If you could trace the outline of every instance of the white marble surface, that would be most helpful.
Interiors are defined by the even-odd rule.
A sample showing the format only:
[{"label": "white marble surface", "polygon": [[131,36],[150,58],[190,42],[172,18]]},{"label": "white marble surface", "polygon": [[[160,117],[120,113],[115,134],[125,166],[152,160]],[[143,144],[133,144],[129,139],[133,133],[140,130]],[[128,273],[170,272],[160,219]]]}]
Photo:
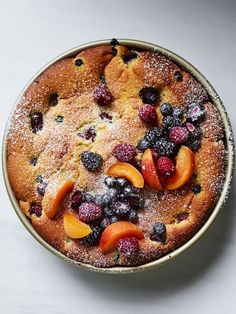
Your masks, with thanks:
[{"label": "white marble surface", "polygon": [[[235,313],[236,301],[235,295],[236,285],[236,222],[235,201],[232,193],[224,209],[214,225],[203,239],[184,255],[160,269],[141,274],[120,276],[102,275],[80,270],[64,263],[41,247],[22,226],[11,206],[1,176],[0,187],[1,198],[0,223],[0,312],[6,314],[37,314],[41,313],[54,314],[77,313],[162,313],[171,314],[199,313],[230,314]],[[229,113],[234,129],[236,128],[235,89],[236,64],[235,60],[236,50],[236,1],[183,1],[114,1],[77,1],[52,1],[48,0],[34,1],[6,1],[0,0],[0,7],[0,83],[1,94],[0,127],[1,136],[12,105],[18,94],[33,74],[49,60],[67,49],[92,40],[115,37],[140,39],[156,43],[176,52],[191,62],[205,74],[221,96]],[[235,183],[233,187],[235,193]]]}]

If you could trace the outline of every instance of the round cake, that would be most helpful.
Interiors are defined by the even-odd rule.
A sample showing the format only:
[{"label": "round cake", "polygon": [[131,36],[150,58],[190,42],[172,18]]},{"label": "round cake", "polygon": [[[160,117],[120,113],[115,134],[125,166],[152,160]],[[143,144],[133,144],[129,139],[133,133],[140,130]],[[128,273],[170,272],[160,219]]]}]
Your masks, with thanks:
[{"label": "round cake", "polygon": [[30,220],[37,233],[54,248],[73,260],[99,267],[130,266],[142,265],[155,260],[179,247],[189,240],[201,227],[210,215],[219,197],[224,183],[226,163],[225,132],[220,114],[202,85],[189,73],[162,54],[149,50],[137,51],[119,44],[114,38],[109,45],[101,45],[83,50],[78,55],[58,61],[49,67],[30,84],[19,101],[13,113],[7,140],[7,166],[10,183],[22,211]]}]

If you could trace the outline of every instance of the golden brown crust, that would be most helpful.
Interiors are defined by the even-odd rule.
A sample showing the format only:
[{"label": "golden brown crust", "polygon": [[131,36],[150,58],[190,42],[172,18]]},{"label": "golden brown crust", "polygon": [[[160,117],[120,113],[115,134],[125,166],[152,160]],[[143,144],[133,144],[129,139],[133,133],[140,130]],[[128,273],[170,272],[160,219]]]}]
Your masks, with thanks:
[{"label": "golden brown crust", "polygon": [[[139,214],[139,224],[145,235],[145,240],[140,242],[141,248],[138,259],[131,264],[142,264],[156,259],[180,246],[196,233],[210,214],[219,196],[224,181],[225,149],[222,140],[224,130],[220,115],[212,103],[208,102],[207,92],[193,77],[164,56],[153,52],[137,52],[138,57],[127,64],[123,63],[122,56],[128,48],[117,46],[117,55],[113,58],[111,46],[100,46],[80,52],[76,57],[59,61],[43,72],[28,88],[19,102],[13,116],[8,138],[8,174],[14,192],[24,213],[29,217],[30,203],[42,203],[43,196],[37,193],[37,177],[41,175],[48,184],[67,170],[75,181],[75,188],[83,189],[93,193],[99,193],[103,191],[104,174],[110,165],[115,162],[115,158],[110,155],[115,144],[127,142],[135,145],[147,130],[138,117],[137,112],[142,103],[138,92],[145,86],[158,87],[161,97],[157,107],[158,113],[160,103],[168,101],[186,108],[187,104],[196,101],[205,102],[206,117],[202,125],[203,138],[201,147],[195,155],[196,163],[196,175],[183,187],[174,191],[155,192],[145,187],[143,194],[147,201],[145,209]],[[97,246],[87,247],[67,237],[63,228],[63,214],[69,207],[69,198],[66,196],[54,220],[49,220],[44,213],[39,217],[31,215],[32,224],[37,232],[52,246],[73,259],[100,267],[107,267],[117,265],[128,265],[132,263],[121,256],[119,260],[114,253],[103,255]],[[93,91],[99,82],[103,72],[114,99],[109,108],[97,106],[93,99]],[[80,155],[85,149],[101,154],[104,160],[101,171],[94,173],[87,171],[80,161]],[[166,245],[149,240],[153,224],[157,221],[166,223],[168,235]],[[31,114],[38,111],[43,113],[44,128],[35,135],[29,126]],[[89,127],[96,129],[96,137],[94,141],[83,139],[79,134]],[[58,93],[58,105],[49,107],[49,96]],[[100,112],[108,112],[112,117],[112,123],[101,119]],[[202,191],[195,195],[191,189],[196,182],[202,186]],[[54,123],[57,115],[62,115],[64,119],[62,124]],[[182,213],[187,213],[187,219],[179,221],[177,216]],[[84,63],[80,66],[74,65],[76,59],[81,59]],[[174,74],[179,71],[183,78],[177,81]],[[33,166],[30,162],[33,158],[37,158],[37,164]]]}]

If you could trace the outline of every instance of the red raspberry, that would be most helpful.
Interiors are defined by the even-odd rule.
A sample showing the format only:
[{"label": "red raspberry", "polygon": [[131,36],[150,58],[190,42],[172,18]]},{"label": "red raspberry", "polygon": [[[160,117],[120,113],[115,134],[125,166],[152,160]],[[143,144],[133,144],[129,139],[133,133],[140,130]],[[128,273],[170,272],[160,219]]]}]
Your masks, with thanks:
[{"label": "red raspberry", "polygon": [[164,177],[168,177],[173,175],[175,171],[175,165],[173,161],[168,157],[164,156],[162,156],[158,159],[157,163],[157,167],[158,173]]},{"label": "red raspberry", "polygon": [[136,149],[134,145],[128,144],[118,144],[114,147],[113,154],[119,161],[126,162],[131,162],[133,159],[136,153]]},{"label": "red raspberry", "polygon": [[81,204],[79,208],[79,219],[84,222],[86,223],[90,223],[102,218],[103,216],[103,211],[101,207],[100,206],[90,202],[85,202]]},{"label": "red raspberry", "polygon": [[144,104],[143,106],[139,108],[139,117],[141,121],[149,125],[156,125],[157,123],[157,113],[155,109],[152,105],[148,104]]},{"label": "red raspberry", "polygon": [[182,144],[187,141],[189,133],[186,127],[173,127],[170,131],[169,135],[169,139],[173,142],[177,144]]},{"label": "red raspberry", "polygon": [[125,238],[121,238],[117,243],[117,248],[119,252],[127,257],[133,258],[138,254],[139,248],[139,242],[137,238],[133,237],[123,237]]},{"label": "red raspberry", "polygon": [[113,98],[111,93],[106,84],[101,84],[95,88],[94,93],[93,92],[94,99],[98,105],[103,106],[109,105],[112,102]]}]

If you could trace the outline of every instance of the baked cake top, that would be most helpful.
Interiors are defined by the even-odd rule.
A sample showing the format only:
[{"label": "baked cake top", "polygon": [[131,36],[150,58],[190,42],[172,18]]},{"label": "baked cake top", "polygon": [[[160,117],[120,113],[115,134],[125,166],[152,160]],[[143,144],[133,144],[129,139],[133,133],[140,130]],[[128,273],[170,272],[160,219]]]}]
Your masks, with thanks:
[{"label": "baked cake top", "polygon": [[224,130],[220,115],[203,86],[189,73],[163,55],[152,51],[136,51],[120,45],[116,40],[112,40],[111,45],[104,45],[84,50],[74,57],[61,60],[50,66],[29,86],[20,100],[13,115],[8,136],[7,161],[10,183],[22,210],[31,220],[36,231],[51,245],[72,259],[99,267],[111,267],[117,265],[140,265],[156,259],[182,245],[198,231],[210,214],[218,198],[224,181],[225,163]]}]

